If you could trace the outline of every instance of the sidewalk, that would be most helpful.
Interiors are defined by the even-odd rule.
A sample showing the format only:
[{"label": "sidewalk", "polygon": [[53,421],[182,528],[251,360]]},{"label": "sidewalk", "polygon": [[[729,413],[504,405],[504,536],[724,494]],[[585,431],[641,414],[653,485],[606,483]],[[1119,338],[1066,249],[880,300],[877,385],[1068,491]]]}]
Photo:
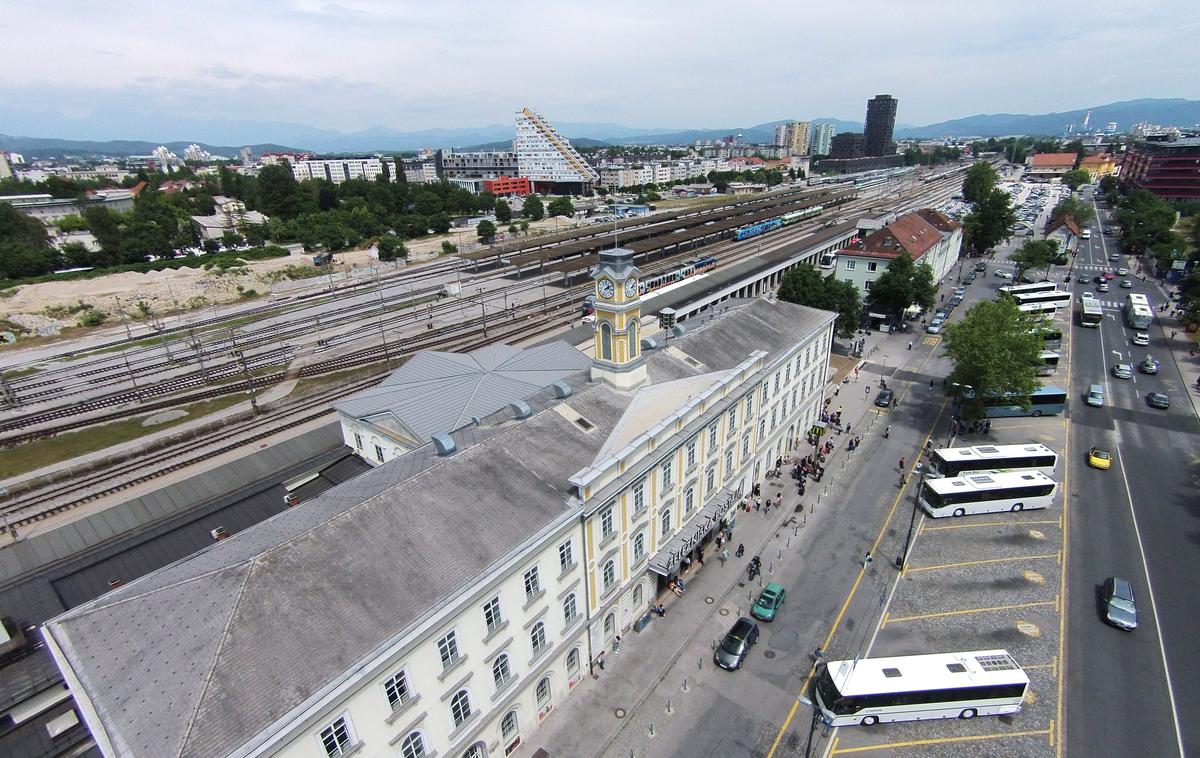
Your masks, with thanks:
[{"label": "sidewalk", "polygon": [[[730,559],[724,567],[715,548],[709,548],[704,565],[693,565],[685,575],[688,591],[681,598],[668,591],[651,603],[661,602],[666,608],[665,617],[652,616],[653,621],[640,632],[622,631],[621,650],[607,656],[605,669],[583,679],[552,716],[514,755],[582,758],[595,755],[643,755],[646,742],[641,721],[648,717],[644,707],[653,696],[671,697],[656,690],[684,654],[708,653],[711,641],[704,637],[706,623],[725,605],[733,605],[747,616],[750,595],[757,595],[761,582],[744,582],[749,558],[759,554],[763,562],[763,583],[770,580],[778,547],[796,555],[804,552],[802,541],[815,539],[821,534],[816,521],[835,512],[820,496],[844,475],[853,475],[853,468],[843,468],[851,435],[831,432],[834,449],[826,462],[826,472],[821,483],[810,482],[806,496],[801,497],[786,470],[782,478],[761,482],[761,496],[764,502],[782,492],[783,506],[765,515],[759,511],[739,511],[729,549]],[[837,366],[823,396],[830,398],[829,411],[840,410],[856,434],[867,435],[877,419],[871,402],[878,381],[864,374],[857,381],[853,373],[856,363]],[[699,657],[700,668],[711,666],[711,656]],[[810,453],[804,441],[791,455]],[[738,543],[746,547],[742,559],[735,557]],[[872,388],[869,394],[858,389],[863,385]],[[854,388],[841,396],[840,388]],[[724,620],[731,624],[735,617],[731,614]],[[848,374],[850,382],[840,383]]]},{"label": "sidewalk", "polygon": [[[1200,377],[1200,332],[1189,332],[1179,318],[1173,316],[1174,309],[1169,307],[1167,311],[1158,311],[1156,304],[1155,309],[1156,322],[1161,329],[1172,358],[1176,365],[1183,379],[1182,393],[1186,396],[1196,417],[1200,419],[1200,387],[1196,384]],[[1161,294],[1162,302],[1175,305],[1169,298],[1169,294],[1173,288],[1157,282],[1155,286]],[[1171,398],[1177,402],[1181,402],[1182,398]]]}]

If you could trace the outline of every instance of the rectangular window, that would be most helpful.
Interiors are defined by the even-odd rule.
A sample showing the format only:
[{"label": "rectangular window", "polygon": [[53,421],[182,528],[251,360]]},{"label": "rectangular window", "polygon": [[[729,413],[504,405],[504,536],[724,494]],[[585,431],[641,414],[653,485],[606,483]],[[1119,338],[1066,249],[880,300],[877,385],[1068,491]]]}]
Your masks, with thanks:
[{"label": "rectangular window", "polygon": [[801,357],[798,353],[795,360],[795,371],[798,377],[801,371]]},{"label": "rectangular window", "polygon": [[538,568],[535,566],[524,573],[524,583],[527,599],[531,599],[541,591],[538,572]]},{"label": "rectangular window", "polygon": [[715,423],[708,428],[708,454],[711,455],[717,446],[718,436],[718,428]]},{"label": "rectangular window", "polygon": [[864,282],[864,289],[868,291],[871,290],[871,289],[873,282],[869,280]]},{"label": "rectangular window", "polygon": [[791,404],[794,410],[797,405],[797,388],[794,387],[791,392]]},{"label": "rectangular window", "polygon": [[706,488],[710,495],[715,488],[716,478],[716,471],[715,467],[710,467],[706,473]]},{"label": "rectangular window", "polygon": [[878,266],[877,262],[873,261],[867,262],[867,272],[875,272]]},{"label": "rectangular window", "polygon": [[633,487],[633,504],[635,513],[639,513],[645,508],[645,494],[644,489],[645,481],[644,479],[635,483]]},{"label": "rectangular window", "polygon": [[669,488],[672,484],[672,460],[669,459],[661,465],[661,477],[663,490]]},{"label": "rectangular window", "polygon": [[760,419],[759,426],[759,438],[760,444],[765,440],[766,432],[766,418],[764,417]]},{"label": "rectangular window", "polygon": [[762,387],[761,397],[761,401],[760,405],[765,406],[769,401],[769,389],[768,382],[764,380]]},{"label": "rectangular window", "polygon": [[727,428],[730,435],[734,434],[736,429],[736,409],[731,409],[727,415],[727,422],[728,420]]},{"label": "rectangular window", "polygon": [[360,433],[355,432],[354,434],[355,446],[357,450],[362,450],[363,446],[362,438]]},{"label": "rectangular window", "polygon": [[732,449],[726,451],[725,460],[726,477],[728,477],[732,474],[734,466],[734,453]]},{"label": "rectangular window", "polygon": [[485,618],[486,629],[489,634],[493,632],[501,626],[503,622],[500,606],[500,601],[498,597],[494,597],[486,603],[483,610]]},{"label": "rectangular window", "polygon": [[385,692],[390,706],[393,711],[398,709],[409,701],[411,697],[411,693],[407,679],[406,672],[400,671],[384,683]]},{"label": "rectangular window", "polygon": [[791,363],[785,365],[784,384],[786,385],[790,383],[791,379]]},{"label": "rectangular window", "polygon": [[750,455],[751,437],[748,433],[743,437],[742,444],[742,454],[743,460],[748,460]]},{"label": "rectangular window", "polygon": [[749,419],[753,417],[754,398],[752,393],[745,396],[745,418]]},{"label": "rectangular window", "polygon": [[321,730],[320,737],[323,746],[329,758],[337,758],[345,754],[354,745],[354,738],[349,721],[347,716],[343,715]]},{"label": "rectangular window", "polygon": [[847,270],[851,270],[855,269],[856,261],[852,259],[847,259],[845,263],[846,263],[845,267]]},{"label": "rectangular window", "polygon": [[780,388],[780,376],[778,372],[774,377],[773,386],[773,394],[778,395]]},{"label": "rectangular window", "polygon": [[378,444],[374,445],[374,449],[376,457],[379,462],[384,462],[384,454],[382,448]]},{"label": "rectangular window", "polygon": [[571,541],[567,541],[559,546],[558,551],[560,562],[560,569],[565,572],[573,565],[573,550]]},{"label": "rectangular window", "polygon": [[686,450],[686,463],[689,470],[695,467],[697,460],[696,452],[697,444],[695,438],[687,443]]},{"label": "rectangular window", "polygon": [[777,425],[777,409],[772,409],[770,421],[770,428],[773,432]]},{"label": "rectangular window", "polygon": [[437,641],[439,654],[444,669],[448,668],[455,663],[459,659],[460,655],[455,632],[451,631]]},{"label": "rectangular window", "polygon": [[613,505],[608,505],[603,508],[601,512],[601,533],[602,539],[606,539],[612,536],[615,531],[614,522]]}]

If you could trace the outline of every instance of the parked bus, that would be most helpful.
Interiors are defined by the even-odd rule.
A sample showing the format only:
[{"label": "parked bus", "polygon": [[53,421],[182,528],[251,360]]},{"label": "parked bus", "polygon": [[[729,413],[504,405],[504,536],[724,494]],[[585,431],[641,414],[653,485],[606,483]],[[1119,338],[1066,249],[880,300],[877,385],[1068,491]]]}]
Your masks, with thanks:
[{"label": "parked bus", "polygon": [[1054,476],[1059,454],[1039,442],[1013,445],[991,445],[936,449],[931,453],[925,470],[927,477],[955,477],[968,473],[989,470],[1036,470],[1050,477]]},{"label": "parked bus", "polygon": [[[1003,417],[1057,415],[1062,413],[1065,408],[1067,395],[1065,390],[1055,387],[1041,386],[1029,398],[1028,409],[1018,402],[1018,397],[1008,393],[986,398],[984,403],[986,417]],[[970,398],[969,390],[963,394]]]},{"label": "parked bus", "polygon": [[1038,470],[1008,472],[995,470],[970,473],[955,477],[925,479],[921,484],[917,498],[918,504],[933,518],[1012,511],[1018,511],[1045,508],[1052,504],[1058,483]]},{"label": "parked bus", "polygon": [[1060,358],[1059,352],[1045,350],[1040,353],[1036,371],[1037,376],[1050,376],[1056,373]]},{"label": "parked bus", "polygon": [[1142,294],[1129,293],[1126,298],[1124,309],[1127,324],[1130,328],[1139,329],[1148,328],[1155,318],[1147,296]]},{"label": "parked bus", "polygon": [[1006,650],[978,651],[830,661],[820,666],[813,684],[814,702],[824,722],[830,726],[869,725],[886,722],[951,718],[969,719],[979,715],[997,715],[1017,712],[1021,709],[1030,679]]},{"label": "parked bus", "polygon": [[822,253],[819,259],[819,267],[826,270],[835,268],[837,259],[837,251],[829,251],[831,252]]},{"label": "parked bus", "polygon": [[1040,282],[1036,283],[1007,285],[999,288],[999,292],[1011,295],[1045,292],[1051,292],[1057,290],[1057,284],[1053,282]]},{"label": "parked bus", "polygon": [[1014,293],[1010,295],[1019,306],[1031,304],[1054,304],[1055,308],[1065,306],[1069,306],[1073,298],[1070,292],[1055,289],[1050,291],[1027,292]]},{"label": "parked bus", "polygon": [[1080,320],[1081,326],[1088,327],[1097,328],[1101,325],[1103,318],[1103,313],[1100,301],[1092,298],[1086,298],[1081,300],[1080,313]]}]

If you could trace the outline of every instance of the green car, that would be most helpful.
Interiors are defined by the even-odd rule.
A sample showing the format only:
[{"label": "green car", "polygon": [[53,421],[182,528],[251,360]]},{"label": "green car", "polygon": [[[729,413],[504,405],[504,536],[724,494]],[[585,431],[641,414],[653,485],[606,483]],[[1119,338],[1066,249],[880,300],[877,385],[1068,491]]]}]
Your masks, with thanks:
[{"label": "green car", "polygon": [[779,583],[769,583],[764,587],[750,614],[763,621],[773,621],[779,608],[784,602],[786,595],[785,589]]}]

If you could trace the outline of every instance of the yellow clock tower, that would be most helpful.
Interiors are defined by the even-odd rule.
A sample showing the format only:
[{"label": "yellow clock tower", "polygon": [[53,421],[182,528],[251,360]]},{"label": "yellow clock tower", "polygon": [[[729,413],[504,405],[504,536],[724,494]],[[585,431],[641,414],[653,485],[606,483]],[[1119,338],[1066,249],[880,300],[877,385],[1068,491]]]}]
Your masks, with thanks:
[{"label": "yellow clock tower", "polygon": [[646,370],[640,344],[640,304],[639,281],[641,273],[633,264],[633,252],[625,247],[600,252],[598,264],[591,274],[595,284],[594,358],[591,373],[593,379],[604,379],[619,387],[632,387],[646,379]]}]

